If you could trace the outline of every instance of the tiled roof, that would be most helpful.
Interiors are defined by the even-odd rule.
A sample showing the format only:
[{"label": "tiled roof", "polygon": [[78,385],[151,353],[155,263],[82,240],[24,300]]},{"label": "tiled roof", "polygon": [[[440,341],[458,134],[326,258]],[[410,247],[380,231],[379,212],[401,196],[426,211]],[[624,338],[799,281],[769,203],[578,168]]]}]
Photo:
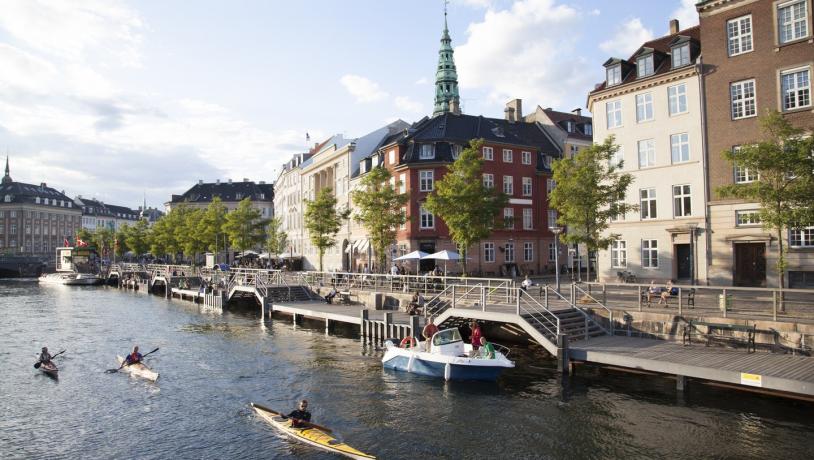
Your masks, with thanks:
[{"label": "tiled roof", "polygon": [[66,195],[55,189],[43,184],[37,185],[10,181],[0,185],[0,204],[7,203],[32,203],[36,204],[38,197],[41,200],[45,199],[61,201],[65,203],[72,203],[71,206],[75,206],[74,201]]},{"label": "tiled roof", "polygon": [[205,183],[198,183],[181,195],[172,195],[171,203],[181,203],[185,202],[198,203],[212,202],[213,197],[218,196],[223,202],[231,202],[240,201],[248,197],[253,201],[273,201],[273,184],[261,184],[249,181],[242,182],[227,182]]},{"label": "tiled roof", "polygon": [[107,217],[133,220],[137,220],[139,215],[139,211],[122,206],[107,204],[97,200],[79,197],[78,196],[75,200],[75,205],[81,207],[84,215],[89,215],[103,217]]},{"label": "tiled roof", "polygon": [[[543,110],[555,125],[556,124],[571,137],[588,141],[592,141],[593,137],[591,134],[585,134],[585,124],[592,124],[592,118],[570,112],[561,112],[548,108]],[[570,132],[567,131],[567,121],[571,121],[575,123],[576,131]]]}]

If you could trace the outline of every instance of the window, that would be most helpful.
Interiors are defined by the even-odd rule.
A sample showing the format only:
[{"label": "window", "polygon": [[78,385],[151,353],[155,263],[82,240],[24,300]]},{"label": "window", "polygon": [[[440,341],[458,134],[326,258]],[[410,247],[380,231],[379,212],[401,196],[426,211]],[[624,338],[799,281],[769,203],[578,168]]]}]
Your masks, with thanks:
[{"label": "window", "polygon": [[789,238],[789,242],[790,246],[795,247],[814,247],[814,226],[811,226],[803,228],[790,230]]},{"label": "window", "polygon": [[566,124],[566,131],[569,133],[573,133],[574,131],[574,122],[572,121],[567,121]]},{"label": "window", "polygon": [[488,188],[489,189],[494,188],[494,175],[490,173],[484,173],[483,176],[483,181],[484,187]]},{"label": "window", "polygon": [[426,192],[433,191],[434,187],[434,170],[419,170],[420,180],[420,192]]},{"label": "window", "polygon": [[673,187],[674,211],[674,217],[686,217],[692,215],[691,204],[691,185],[678,185]]},{"label": "window", "polygon": [[657,218],[656,193],[656,188],[640,189],[640,212],[642,220],[655,219]]},{"label": "window", "polygon": [[489,160],[489,161],[493,160],[493,148],[491,147],[483,147],[483,159],[485,160]]},{"label": "window", "polygon": [[529,242],[525,242],[523,247],[524,261],[527,262],[531,262],[533,259],[533,243]]},{"label": "window", "polygon": [[615,200],[616,201],[610,205],[613,207],[612,211],[613,211],[609,218],[611,222],[620,221],[625,221],[625,213],[619,211],[624,203],[624,195]]},{"label": "window", "polygon": [[396,161],[395,156],[395,149],[391,149],[388,153],[389,161],[390,164],[395,164]]},{"label": "window", "polygon": [[10,226],[9,233],[12,234],[16,234],[17,232],[17,225],[12,223]]},{"label": "window", "polygon": [[[736,163],[734,167],[734,174],[736,183],[749,183],[755,181],[759,179],[759,173],[746,167],[741,167]],[[739,146],[733,146],[732,149],[733,153],[737,154],[741,147]]]},{"label": "window", "polygon": [[658,268],[658,244],[657,240],[642,240],[642,267],[647,268]]},{"label": "window", "polygon": [[751,15],[741,17],[727,21],[728,50],[729,56],[733,56],[752,51],[752,30]]},{"label": "window", "polygon": [[402,207],[401,210],[401,214],[403,221],[400,225],[400,230],[405,230],[406,228],[406,222],[408,221],[407,216],[407,212],[406,207]]},{"label": "window", "polygon": [[777,6],[777,17],[778,23],[779,43],[782,44],[807,37],[808,35],[807,0],[798,0],[781,4]]},{"label": "window", "polygon": [[399,177],[400,184],[399,185],[399,193],[406,193],[406,174],[402,173]]},{"label": "window", "polygon": [[668,87],[669,111],[670,116],[671,116],[687,112],[687,102],[686,85],[684,84]]},{"label": "window", "polygon": [[555,243],[549,243],[548,246],[548,261],[551,262],[556,262],[556,247]]},{"label": "window", "polygon": [[736,82],[731,84],[731,113],[732,119],[739,119],[756,116],[755,89],[755,80],[745,80],[747,81]]},{"label": "window", "polygon": [[670,135],[671,149],[671,155],[672,163],[680,163],[689,161],[690,155],[688,133],[683,133],[679,134]]},{"label": "window", "polygon": [[618,101],[607,102],[606,107],[607,127],[608,129],[622,126],[622,104],[620,100],[616,100]]},{"label": "window", "polygon": [[626,258],[627,254],[626,245],[626,241],[622,240],[615,240],[611,242],[611,264],[612,268],[626,268]]},{"label": "window", "polygon": [[235,197],[237,201],[242,199],[242,193],[236,193]]},{"label": "window", "polygon": [[420,208],[420,229],[434,229],[434,215],[428,211],[422,206]]},{"label": "window", "polygon": [[607,86],[611,86],[616,85],[621,83],[621,65],[616,65],[607,69],[606,72]]},{"label": "window", "polygon": [[807,69],[797,69],[780,73],[781,85],[782,107],[784,111],[811,106],[811,92],[810,71]]},{"label": "window", "polygon": [[513,176],[503,176],[503,192],[508,195],[513,195]]},{"label": "window", "polygon": [[522,164],[527,165],[531,165],[532,163],[531,159],[532,157],[531,152],[526,151],[522,151],[524,152],[521,152],[521,160]]},{"label": "window", "polygon": [[10,218],[16,218],[17,216],[17,211],[12,210],[11,212],[10,210]]},{"label": "window", "polygon": [[513,229],[514,227],[514,212],[513,208],[504,208],[504,227],[507,229]]},{"label": "window", "polygon": [[653,166],[655,165],[655,143],[653,139],[645,139],[647,140],[638,141],[638,147],[639,167],[641,168]]},{"label": "window", "polygon": [[523,208],[523,230],[533,230],[533,214],[531,208]]},{"label": "window", "polygon": [[419,159],[434,159],[435,157],[434,148],[434,144],[422,144],[420,148],[420,154]]},{"label": "window", "polygon": [[623,163],[624,158],[623,151],[621,146],[617,146],[616,150],[612,154],[609,159],[609,167],[621,167]]},{"label": "window", "polygon": [[685,66],[690,63],[690,49],[689,44],[684,44],[684,45],[673,47],[671,52],[672,58],[672,67],[677,68]]},{"label": "window", "polygon": [[651,93],[642,94],[636,95],[636,106],[637,122],[640,123],[645,121],[649,121],[653,119],[653,99]]},{"label": "window", "polygon": [[637,74],[638,78],[645,77],[654,74],[654,59],[652,53],[650,55],[638,58],[637,61]]},{"label": "window", "polygon": [[509,242],[505,244],[505,252],[504,254],[506,263],[510,263],[514,262],[515,258],[514,247],[514,243],[510,242]]},{"label": "window", "polygon": [[737,210],[736,213],[736,226],[740,227],[745,226],[758,226],[762,224],[759,214],[759,210]]},{"label": "window", "polygon": [[456,160],[459,158],[459,157],[462,151],[462,146],[454,144],[451,146],[452,158]]},{"label": "window", "polygon": [[523,177],[522,180],[522,195],[525,196],[532,196],[532,178],[528,177]]},{"label": "window", "polygon": [[483,246],[484,252],[484,262],[495,262],[495,247],[494,243],[490,242],[485,242]]},{"label": "window", "polygon": [[546,188],[547,194],[551,194],[554,189],[556,185],[556,181],[553,179],[549,178],[547,179],[546,180]]},{"label": "window", "polygon": [[503,158],[503,162],[510,163],[514,162],[513,161],[513,151],[510,149],[503,149],[502,152]]},{"label": "window", "polygon": [[584,126],[584,134],[587,135],[592,135],[592,124],[588,123],[587,122]]},{"label": "window", "polygon": [[549,229],[553,228],[557,226],[557,220],[558,216],[556,210],[548,210],[548,227]]}]

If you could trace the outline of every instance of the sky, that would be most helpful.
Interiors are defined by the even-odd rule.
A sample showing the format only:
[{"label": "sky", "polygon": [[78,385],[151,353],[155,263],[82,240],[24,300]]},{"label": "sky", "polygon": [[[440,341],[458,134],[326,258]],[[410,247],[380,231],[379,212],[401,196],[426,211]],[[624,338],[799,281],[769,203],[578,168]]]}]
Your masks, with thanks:
[{"label": "sky", "polygon": [[[0,154],[9,156],[13,180],[38,184],[43,182],[72,196],[93,197],[112,204],[137,207],[145,195],[148,206],[159,207],[197,182],[244,178],[272,182],[290,156],[335,133],[357,138],[399,118],[412,123],[432,113],[434,91],[433,80],[443,23],[444,0],[230,0],[137,0],[0,0]],[[644,41],[667,34],[669,18],[678,18],[683,29],[698,23],[693,0],[452,0],[448,6],[448,22],[455,52],[463,112],[501,118],[506,101],[521,97],[525,113],[539,106],[566,111],[585,106],[587,93],[605,77],[602,63],[610,57],[629,57]]]}]

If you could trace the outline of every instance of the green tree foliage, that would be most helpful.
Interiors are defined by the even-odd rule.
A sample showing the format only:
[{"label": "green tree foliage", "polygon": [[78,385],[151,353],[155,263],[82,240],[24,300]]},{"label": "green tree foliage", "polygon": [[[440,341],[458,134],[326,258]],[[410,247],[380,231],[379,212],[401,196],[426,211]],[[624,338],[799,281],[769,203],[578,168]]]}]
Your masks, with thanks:
[{"label": "green tree foliage", "polygon": [[397,189],[390,183],[391,175],[389,171],[382,167],[377,167],[365,175],[361,181],[362,189],[353,193],[353,201],[357,209],[354,216],[355,220],[365,227],[378,260],[379,270],[386,269],[387,248],[394,242],[398,228],[407,221],[402,209],[409,199],[407,194],[398,193]]},{"label": "green tree foliage", "polygon": [[789,229],[814,225],[814,140],[811,136],[803,137],[804,131],[793,126],[777,111],[769,111],[760,119],[762,138],[732,151],[725,151],[721,154],[735,166],[759,172],[758,181],[744,184],[734,184],[720,187],[716,190],[724,197],[732,197],[759,203],[761,207],[759,215],[764,228],[775,233],[779,246],[779,255],[776,266],[780,277],[779,282],[781,293],[785,283],[786,255],[786,247],[784,243],[784,232]]},{"label": "green tree foliage", "polygon": [[482,140],[471,141],[469,147],[463,150],[457,160],[447,167],[447,172],[440,180],[435,181],[435,191],[426,199],[425,208],[442,219],[449,229],[450,235],[463,255],[463,270],[467,271],[466,256],[469,248],[490,235],[494,228],[503,226],[502,219],[496,218],[508,201],[508,197],[494,188],[485,187],[482,178],[483,161],[481,157]]},{"label": "green tree foliage", "polygon": [[150,230],[148,222],[143,219],[141,219],[131,227],[125,237],[125,242],[128,249],[138,256],[145,254],[149,248],[148,242],[149,230]]},{"label": "green tree foliage", "polygon": [[182,240],[178,238],[183,236],[183,227],[188,209],[185,205],[181,205],[174,208],[155,223],[150,233],[150,250],[155,256],[167,254],[172,256],[173,260],[176,260],[177,254],[183,251]]},{"label": "green tree foliage", "polygon": [[126,241],[127,237],[131,230],[131,227],[125,223],[119,229],[115,231],[114,240],[114,245],[115,255],[118,257],[122,257],[125,253],[129,251],[129,247],[127,246]]},{"label": "green tree foliage", "polygon": [[115,232],[111,229],[106,227],[102,227],[96,229],[93,233],[91,239],[92,244],[96,247],[98,252],[104,256],[107,257],[111,256],[114,243]]},{"label": "green tree foliage", "polygon": [[286,247],[288,244],[288,237],[286,233],[280,229],[282,222],[277,216],[269,220],[266,243],[266,247],[269,255],[273,254],[278,255],[283,252],[285,252]]},{"label": "green tree foliage", "polygon": [[331,187],[327,187],[320,190],[315,200],[305,200],[305,207],[304,220],[305,226],[309,233],[309,237],[312,244],[317,248],[319,256],[319,270],[322,271],[323,267],[323,256],[326,249],[333,247],[336,243],[336,236],[341,227],[343,220],[347,219],[350,214],[348,210],[337,210],[337,201],[332,192]]},{"label": "green tree foliage", "polygon": [[93,232],[85,228],[80,228],[76,233],[76,239],[80,239],[84,242],[89,244],[92,243],[93,239]]},{"label": "green tree foliage", "polygon": [[176,233],[178,239],[185,256],[195,261],[197,255],[205,251],[207,246],[206,242],[203,240],[199,231],[200,223],[205,212],[205,209],[187,209],[184,214]]},{"label": "green tree foliage", "polygon": [[[557,185],[549,196],[550,206],[558,211],[558,224],[567,227],[568,231],[560,236],[563,241],[574,244],[585,244],[589,252],[607,248],[619,235],[606,233],[611,218],[638,209],[638,206],[625,203],[623,199],[633,180],[632,174],[622,173],[623,162],[614,160],[620,146],[614,144],[614,136],[609,136],[604,142],[578,152],[575,156],[558,160],[553,163],[553,177]],[[588,280],[590,280],[590,266],[588,268]]]},{"label": "green tree foliage", "polygon": [[227,208],[222,202],[219,197],[215,197],[205,210],[200,220],[198,228],[198,232],[200,239],[206,244],[206,249],[212,252],[217,252],[225,249],[226,243],[224,236],[223,226],[226,222]]},{"label": "green tree foliage", "polygon": [[250,199],[246,198],[241,201],[236,209],[227,214],[223,230],[229,239],[231,246],[241,251],[262,245],[266,239],[265,230],[268,220],[262,218],[260,210],[253,207]]}]

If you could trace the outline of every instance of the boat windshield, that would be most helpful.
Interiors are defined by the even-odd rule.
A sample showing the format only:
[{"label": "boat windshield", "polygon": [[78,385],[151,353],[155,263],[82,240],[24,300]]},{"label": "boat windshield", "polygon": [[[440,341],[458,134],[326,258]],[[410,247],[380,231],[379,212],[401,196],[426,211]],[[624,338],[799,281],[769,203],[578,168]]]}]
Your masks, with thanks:
[{"label": "boat windshield", "polygon": [[433,337],[433,346],[440,346],[452,343],[461,341],[462,339],[459,332],[457,328],[453,328],[438,332]]}]

